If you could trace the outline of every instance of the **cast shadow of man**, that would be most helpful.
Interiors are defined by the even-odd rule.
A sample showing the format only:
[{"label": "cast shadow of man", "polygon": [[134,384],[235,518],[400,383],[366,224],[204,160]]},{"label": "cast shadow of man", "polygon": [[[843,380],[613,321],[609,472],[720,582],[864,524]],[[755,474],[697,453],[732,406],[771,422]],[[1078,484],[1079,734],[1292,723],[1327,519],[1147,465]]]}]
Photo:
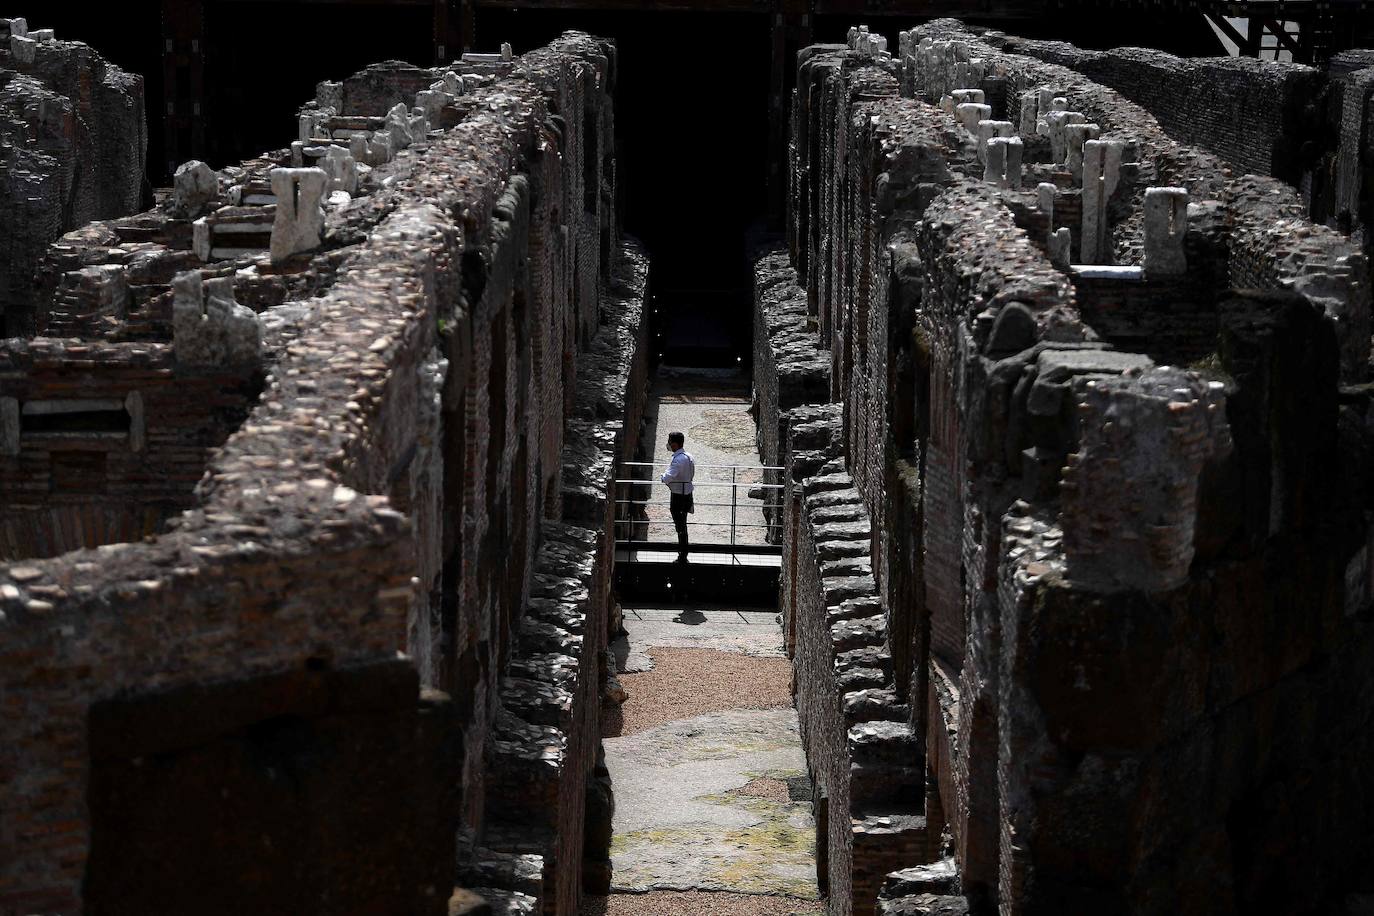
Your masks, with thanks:
[{"label": "cast shadow of man", "polygon": [[673,622],[691,625],[699,625],[705,622],[707,618],[702,612],[694,609],[683,609],[677,617],[673,618]]}]

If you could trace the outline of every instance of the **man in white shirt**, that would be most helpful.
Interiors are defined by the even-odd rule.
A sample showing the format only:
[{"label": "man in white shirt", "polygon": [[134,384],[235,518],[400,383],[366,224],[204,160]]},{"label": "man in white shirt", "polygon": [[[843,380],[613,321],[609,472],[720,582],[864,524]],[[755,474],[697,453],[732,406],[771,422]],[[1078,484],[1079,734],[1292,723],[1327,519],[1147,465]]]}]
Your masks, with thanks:
[{"label": "man in white shirt", "polygon": [[676,562],[685,564],[688,560],[688,542],[687,515],[694,512],[693,497],[694,459],[685,449],[685,435],[681,432],[675,431],[668,434],[667,444],[673,455],[668,470],[659,478],[670,489],[670,512],[676,528],[679,542],[679,553]]}]

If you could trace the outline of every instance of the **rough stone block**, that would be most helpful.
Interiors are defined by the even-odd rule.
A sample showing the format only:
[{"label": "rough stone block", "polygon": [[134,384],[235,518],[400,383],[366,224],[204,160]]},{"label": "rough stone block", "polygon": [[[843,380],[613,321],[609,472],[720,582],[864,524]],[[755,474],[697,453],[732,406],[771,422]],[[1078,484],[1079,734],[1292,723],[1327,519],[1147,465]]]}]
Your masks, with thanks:
[{"label": "rough stone block", "polygon": [[323,200],[327,179],[325,171],[317,168],[289,169],[279,168],[271,171],[272,189],[277,201],[271,233],[270,259],[275,262],[284,260],[294,254],[318,248],[322,241],[324,228]]}]

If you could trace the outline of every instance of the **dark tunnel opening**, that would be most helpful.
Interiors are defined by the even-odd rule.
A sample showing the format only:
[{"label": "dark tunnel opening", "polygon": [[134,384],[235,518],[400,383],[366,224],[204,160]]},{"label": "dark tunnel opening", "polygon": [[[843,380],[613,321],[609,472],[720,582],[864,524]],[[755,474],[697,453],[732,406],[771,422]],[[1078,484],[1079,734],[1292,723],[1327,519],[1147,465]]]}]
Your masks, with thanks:
[{"label": "dark tunnel opening", "polygon": [[643,240],[653,258],[655,281],[655,358],[672,365],[747,367],[751,350],[750,271],[747,237],[766,220],[768,164],[769,17],[761,14],[630,11],[478,10],[475,47],[489,49],[509,41],[517,53],[544,44],[569,28],[617,39],[618,65],[616,109],[617,176],[626,232]]}]

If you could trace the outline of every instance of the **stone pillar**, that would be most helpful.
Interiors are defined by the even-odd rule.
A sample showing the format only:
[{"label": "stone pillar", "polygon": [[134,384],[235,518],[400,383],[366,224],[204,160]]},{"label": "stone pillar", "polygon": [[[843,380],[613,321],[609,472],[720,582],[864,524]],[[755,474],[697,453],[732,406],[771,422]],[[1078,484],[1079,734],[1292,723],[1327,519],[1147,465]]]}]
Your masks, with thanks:
[{"label": "stone pillar", "polygon": [[270,253],[272,262],[278,262],[294,254],[319,247],[323,238],[324,216],[322,204],[326,183],[326,173],[321,168],[288,169],[279,168],[271,171],[272,189],[277,201],[274,221],[271,232]]},{"label": "stone pillar", "polygon": [[1069,145],[1067,129],[1070,125],[1083,123],[1087,120],[1081,113],[1063,110],[1050,112],[1046,117],[1048,133],[1051,143],[1051,161],[1056,164],[1061,164],[1067,162]]},{"label": "stone pillar", "polygon": [[1069,579],[1107,589],[1136,588],[1147,591],[1166,591],[1187,581],[1193,553],[1199,477],[1207,461],[1227,455],[1232,446],[1225,410],[1224,385],[1172,367],[1130,371],[1119,377],[1082,376],[1074,385],[1082,436],[1076,452],[1070,455],[1061,486],[1063,538]]},{"label": "stone pillar", "polygon": [[961,125],[972,134],[976,134],[979,123],[990,118],[992,111],[990,105],[967,103],[958,105],[955,111],[956,117]]},{"label": "stone pillar", "polygon": [[986,163],[987,142],[994,137],[1008,138],[1014,136],[1014,126],[1007,121],[983,120],[978,123],[975,133],[977,140],[977,155],[980,162]]},{"label": "stone pillar", "polygon": [[12,34],[10,38],[10,51],[16,62],[26,65],[32,65],[36,59],[37,41],[28,37]]},{"label": "stone pillar", "polygon": [[1059,268],[1067,270],[1070,266],[1071,260],[1071,245],[1072,241],[1071,229],[1064,227],[1057,230],[1051,230],[1048,239],[1048,253],[1052,264]]},{"label": "stone pillar", "polygon": [[1108,227],[1107,205],[1119,182],[1124,142],[1116,140],[1090,140],[1084,143],[1083,186],[1081,244],[1081,264],[1103,264],[1111,262],[1108,243]]},{"label": "stone pillar", "polygon": [[1046,215],[1049,229],[1053,233],[1054,224],[1055,200],[1058,188],[1055,184],[1048,182],[1042,182],[1037,185],[1037,198],[1038,208]]},{"label": "stone pillar", "polygon": [[351,195],[356,193],[358,176],[356,159],[349,152],[338,146],[329,146],[323,159],[323,167],[328,179],[328,188],[329,192],[342,191]]},{"label": "stone pillar", "polygon": [[1075,123],[1067,125],[1065,129],[1067,146],[1067,163],[1069,170],[1077,180],[1081,180],[1083,172],[1083,145],[1087,140],[1096,139],[1100,136],[1100,126],[1092,123]]},{"label": "stone pillar", "polygon": [[1144,272],[1147,278],[1183,275],[1187,267],[1184,243],[1188,226],[1188,193],[1184,188],[1146,188],[1144,212]]},{"label": "stone pillar", "polygon": [[995,182],[1003,189],[1020,189],[1022,180],[1021,176],[1023,153],[1023,143],[1019,137],[993,137],[987,142],[984,180]]},{"label": "stone pillar", "polygon": [[127,394],[125,400],[125,408],[130,418],[129,440],[130,450],[134,452],[143,452],[146,448],[146,417],[143,398],[139,391],[135,390]]},{"label": "stone pillar", "polygon": [[408,107],[403,103],[397,103],[388,113],[386,120],[386,129],[389,134],[391,151],[398,151],[409,146],[413,139],[410,115]]},{"label": "stone pillar", "polygon": [[221,277],[203,281],[201,271],[193,270],[176,275],[173,280],[173,349],[179,367],[211,367],[251,365],[261,361],[261,332],[257,314],[234,300],[233,277]]},{"label": "stone pillar", "polygon": [[1041,88],[1036,90],[1037,100],[1037,110],[1036,131],[1039,135],[1048,136],[1049,132],[1048,123],[1048,117],[1051,112],[1067,110],[1067,100],[1059,89],[1049,88]]},{"label": "stone pillar", "polygon": [[1018,128],[1018,133],[1024,136],[1030,136],[1036,134],[1039,114],[1038,95],[1037,91],[1023,92],[1020,97],[1020,104]]}]

